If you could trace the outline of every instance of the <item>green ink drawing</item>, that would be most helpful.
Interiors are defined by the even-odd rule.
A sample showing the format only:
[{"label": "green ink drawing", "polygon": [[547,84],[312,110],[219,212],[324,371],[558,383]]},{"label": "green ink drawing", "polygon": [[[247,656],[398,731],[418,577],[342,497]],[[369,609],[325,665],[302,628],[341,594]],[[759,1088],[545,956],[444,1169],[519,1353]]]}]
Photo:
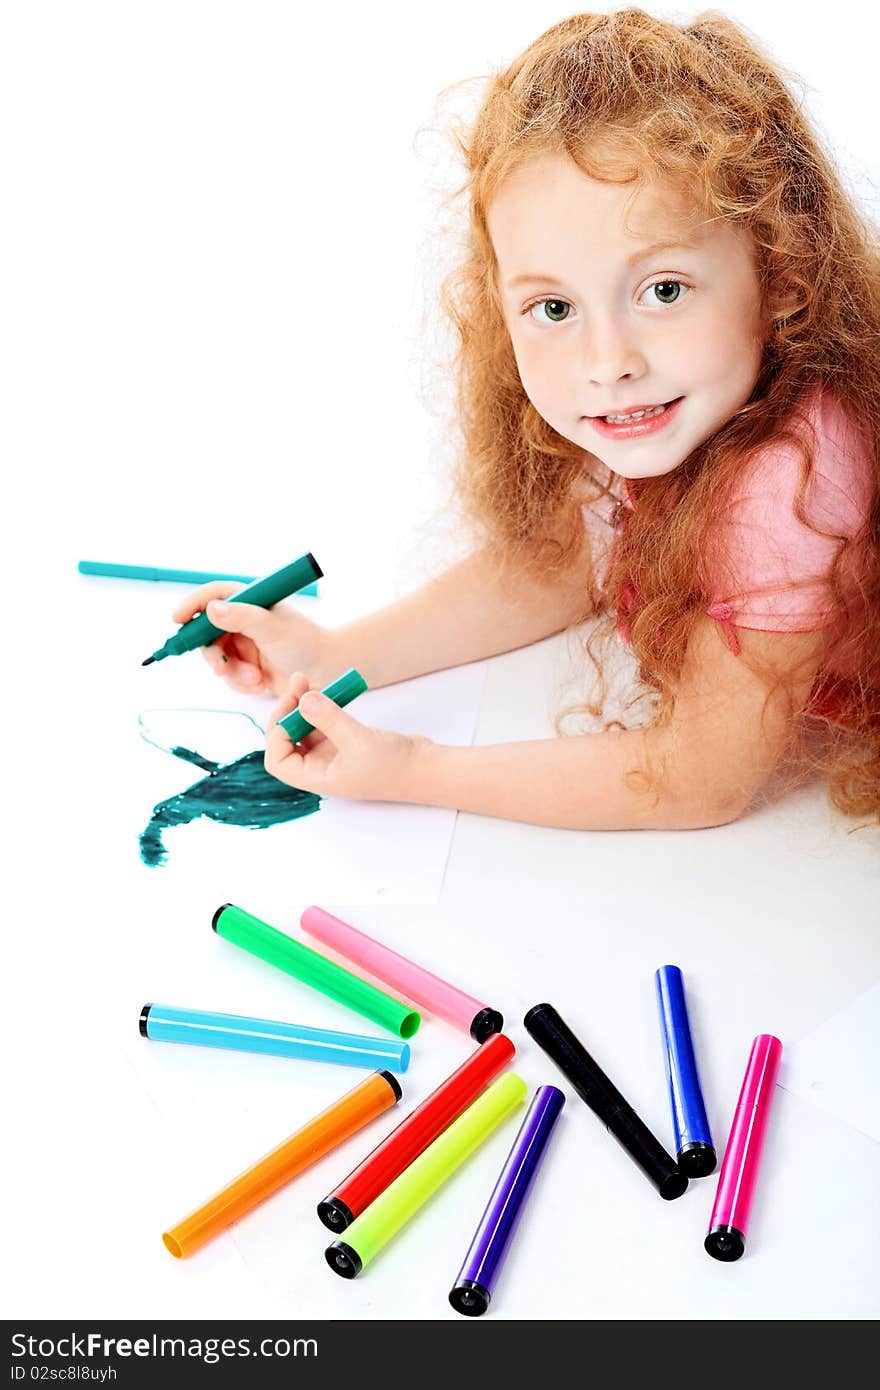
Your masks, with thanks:
[{"label": "green ink drawing", "polygon": [[[257,749],[228,762],[213,760],[182,744],[165,745],[150,737],[146,731],[149,726],[142,714],[139,718],[142,737],[148,742],[202,769],[207,775],[189,787],[155,806],[147,826],[140,837],[140,857],[147,866],[154,867],[167,861],[167,850],[162,840],[163,831],[204,817],[221,823],[259,829],[301,818],[318,810],[321,798],[317,795],[293,788],[265,772],[263,749]],[[174,711],[148,711],[149,714],[174,715]],[[187,715],[216,713],[212,711],[185,711]],[[259,731],[259,726],[245,714],[247,720]]]}]

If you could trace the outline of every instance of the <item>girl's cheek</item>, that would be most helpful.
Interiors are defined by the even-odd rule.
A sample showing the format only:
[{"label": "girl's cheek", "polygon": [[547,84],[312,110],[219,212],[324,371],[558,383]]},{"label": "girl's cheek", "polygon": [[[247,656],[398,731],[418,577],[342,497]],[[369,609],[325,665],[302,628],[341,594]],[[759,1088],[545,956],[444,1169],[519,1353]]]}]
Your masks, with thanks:
[{"label": "girl's cheek", "polygon": [[535,384],[536,389],[552,393],[554,389],[558,392],[561,383],[571,375],[572,364],[567,353],[559,350],[558,345],[544,344],[533,339],[520,343],[515,352],[521,379]]},{"label": "girl's cheek", "polygon": [[538,353],[520,345],[515,347],[515,356],[522,386],[533,405],[540,410],[549,397],[553,395],[553,373],[547,361]]},{"label": "girl's cheek", "polygon": [[719,326],[716,331],[702,334],[694,343],[694,362],[700,377],[713,381],[721,377],[728,378],[749,372],[754,358],[756,367],[759,357],[754,339],[750,335],[726,332]]},{"label": "girl's cheek", "polygon": [[702,380],[711,379],[726,368],[737,355],[729,325],[705,324],[697,327],[677,341],[669,356],[672,365],[679,365],[686,370],[691,379]]},{"label": "girl's cheek", "polygon": [[523,384],[529,398],[537,410],[549,423],[554,424],[562,416],[570,413],[572,402],[579,395],[579,387],[573,373],[567,373],[560,367],[555,370],[549,369],[546,364],[531,372]]}]

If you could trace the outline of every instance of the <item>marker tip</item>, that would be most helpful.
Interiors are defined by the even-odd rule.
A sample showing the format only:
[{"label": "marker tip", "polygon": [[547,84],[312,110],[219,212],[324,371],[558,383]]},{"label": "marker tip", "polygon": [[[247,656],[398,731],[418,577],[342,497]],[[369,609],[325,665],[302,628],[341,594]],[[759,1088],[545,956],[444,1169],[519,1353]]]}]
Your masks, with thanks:
[{"label": "marker tip", "polygon": [[151,656],[146,659],[142,662],[142,666],[147,666],[155,661],[155,657],[151,655]]}]

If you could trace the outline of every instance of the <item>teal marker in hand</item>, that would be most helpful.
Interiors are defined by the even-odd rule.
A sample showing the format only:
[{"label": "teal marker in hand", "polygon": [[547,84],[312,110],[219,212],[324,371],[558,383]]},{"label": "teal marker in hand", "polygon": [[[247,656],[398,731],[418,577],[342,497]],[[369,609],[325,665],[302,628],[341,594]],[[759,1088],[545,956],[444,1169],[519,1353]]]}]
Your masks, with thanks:
[{"label": "teal marker in hand", "polygon": [[[326,687],[322,693],[340,707],[345,705],[367,690],[367,684],[359,672],[352,668]],[[277,721],[295,744],[300,741],[309,733],[313,731],[314,726],[305,719],[297,709]]]},{"label": "teal marker in hand", "polygon": [[[227,602],[242,602],[262,607],[267,609],[322,577],[322,571],[310,552],[265,578],[253,582],[237,593],[229,596]],[[210,643],[222,634],[222,630],[210,622],[205,614],[200,614],[184,625],[142,664],[146,666],[171,655],[179,655]]]}]

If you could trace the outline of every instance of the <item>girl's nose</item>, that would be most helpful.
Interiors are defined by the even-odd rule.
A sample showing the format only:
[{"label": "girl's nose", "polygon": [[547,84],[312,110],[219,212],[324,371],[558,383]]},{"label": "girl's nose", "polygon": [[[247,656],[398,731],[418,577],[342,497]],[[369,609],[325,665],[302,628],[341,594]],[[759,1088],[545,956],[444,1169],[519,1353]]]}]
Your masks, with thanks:
[{"label": "girl's nose", "polygon": [[646,370],[646,361],[634,338],[633,328],[613,319],[607,318],[602,321],[594,320],[585,326],[582,371],[591,385],[608,388],[625,378],[638,379]]}]

